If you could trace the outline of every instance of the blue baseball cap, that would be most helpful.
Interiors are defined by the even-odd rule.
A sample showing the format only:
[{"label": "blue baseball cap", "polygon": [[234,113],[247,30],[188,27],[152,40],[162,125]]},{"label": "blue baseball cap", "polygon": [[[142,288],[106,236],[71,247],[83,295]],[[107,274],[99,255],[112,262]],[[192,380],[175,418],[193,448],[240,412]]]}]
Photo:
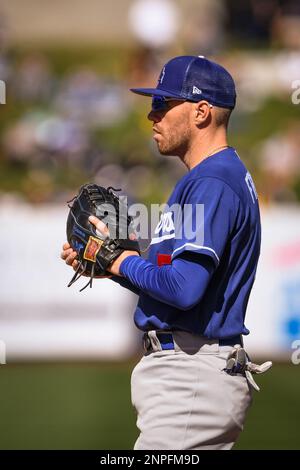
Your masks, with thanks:
[{"label": "blue baseball cap", "polygon": [[233,109],[236,102],[236,94],[234,81],[232,77],[226,69],[220,65],[202,56],[178,56],[166,63],[160,74],[156,88],[132,88],[131,91],[138,94],[149,96],[158,96],[168,98],[180,99],[188,101],[197,102],[205,100],[214,105],[219,107]]}]

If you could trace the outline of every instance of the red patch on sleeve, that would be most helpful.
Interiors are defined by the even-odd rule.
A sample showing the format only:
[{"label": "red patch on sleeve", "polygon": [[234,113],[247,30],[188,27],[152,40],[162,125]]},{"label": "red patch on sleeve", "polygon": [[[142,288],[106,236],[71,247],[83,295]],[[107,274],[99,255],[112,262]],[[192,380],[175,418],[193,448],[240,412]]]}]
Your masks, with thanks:
[{"label": "red patch on sleeve", "polygon": [[157,262],[158,266],[169,265],[171,264],[171,255],[169,254],[162,254],[158,253],[157,256]]}]

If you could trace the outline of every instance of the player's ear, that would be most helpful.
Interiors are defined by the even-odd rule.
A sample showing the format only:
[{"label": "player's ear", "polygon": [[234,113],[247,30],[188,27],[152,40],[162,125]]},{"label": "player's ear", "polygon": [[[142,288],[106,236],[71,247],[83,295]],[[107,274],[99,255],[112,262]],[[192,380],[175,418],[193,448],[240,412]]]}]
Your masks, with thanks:
[{"label": "player's ear", "polygon": [[200,126],[206,123],[211,117],[211,106],[207,101],[203,100],[202,100],[194,104],[194,119],[196,126]]}]

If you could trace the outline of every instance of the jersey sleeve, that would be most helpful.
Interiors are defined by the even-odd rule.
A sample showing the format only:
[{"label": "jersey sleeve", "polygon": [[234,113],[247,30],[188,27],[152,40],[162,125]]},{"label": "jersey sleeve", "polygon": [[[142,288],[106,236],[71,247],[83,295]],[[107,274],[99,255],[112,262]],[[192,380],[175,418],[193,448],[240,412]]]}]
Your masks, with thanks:
[{"label": "jersey sleeve", "polygon": [[182,200],[180,206],[181,210],[181,214],[174,214],[175,232],[175,241],[172,256],[172,260],[187,251],[204,254],[210,257],[217,267],[229,237],[233,231],[235,226],[240,205],[240,200],[236,193],[224,182],[220,179],[212,177],[194,179],[187,184],[182,196]]},{"label": "jersey sleeve", "polygon": [[131,284],[135,286],[145,293],[157,300],[181,310],[189,310],[194,306],[199,303],[203,296],[214,271],[212,266],[204,261],[199,257],[192,260],[179,257],[174,260],[171,265],[157,266],[148,261],[136,256],[129,256],[122,261],[120,268],[120,274],[129,280]]}]

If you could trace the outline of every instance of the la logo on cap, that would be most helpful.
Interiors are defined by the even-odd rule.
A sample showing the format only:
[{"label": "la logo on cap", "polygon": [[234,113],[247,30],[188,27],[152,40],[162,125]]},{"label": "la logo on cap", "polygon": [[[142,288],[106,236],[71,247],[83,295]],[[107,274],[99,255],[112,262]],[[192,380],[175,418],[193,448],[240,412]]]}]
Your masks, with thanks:
[{"label": "la logo on cap", "polygon": [[195,94],[202,94],[202,92],[198,87],[194,86],[193,85],[193,89],[192,93]]},{"label": "la logo on cap", "polygon": [[161,73],[161,77],[160,78],[159,83],[162,83],[165,75],[165,67],[164,67]]}]

